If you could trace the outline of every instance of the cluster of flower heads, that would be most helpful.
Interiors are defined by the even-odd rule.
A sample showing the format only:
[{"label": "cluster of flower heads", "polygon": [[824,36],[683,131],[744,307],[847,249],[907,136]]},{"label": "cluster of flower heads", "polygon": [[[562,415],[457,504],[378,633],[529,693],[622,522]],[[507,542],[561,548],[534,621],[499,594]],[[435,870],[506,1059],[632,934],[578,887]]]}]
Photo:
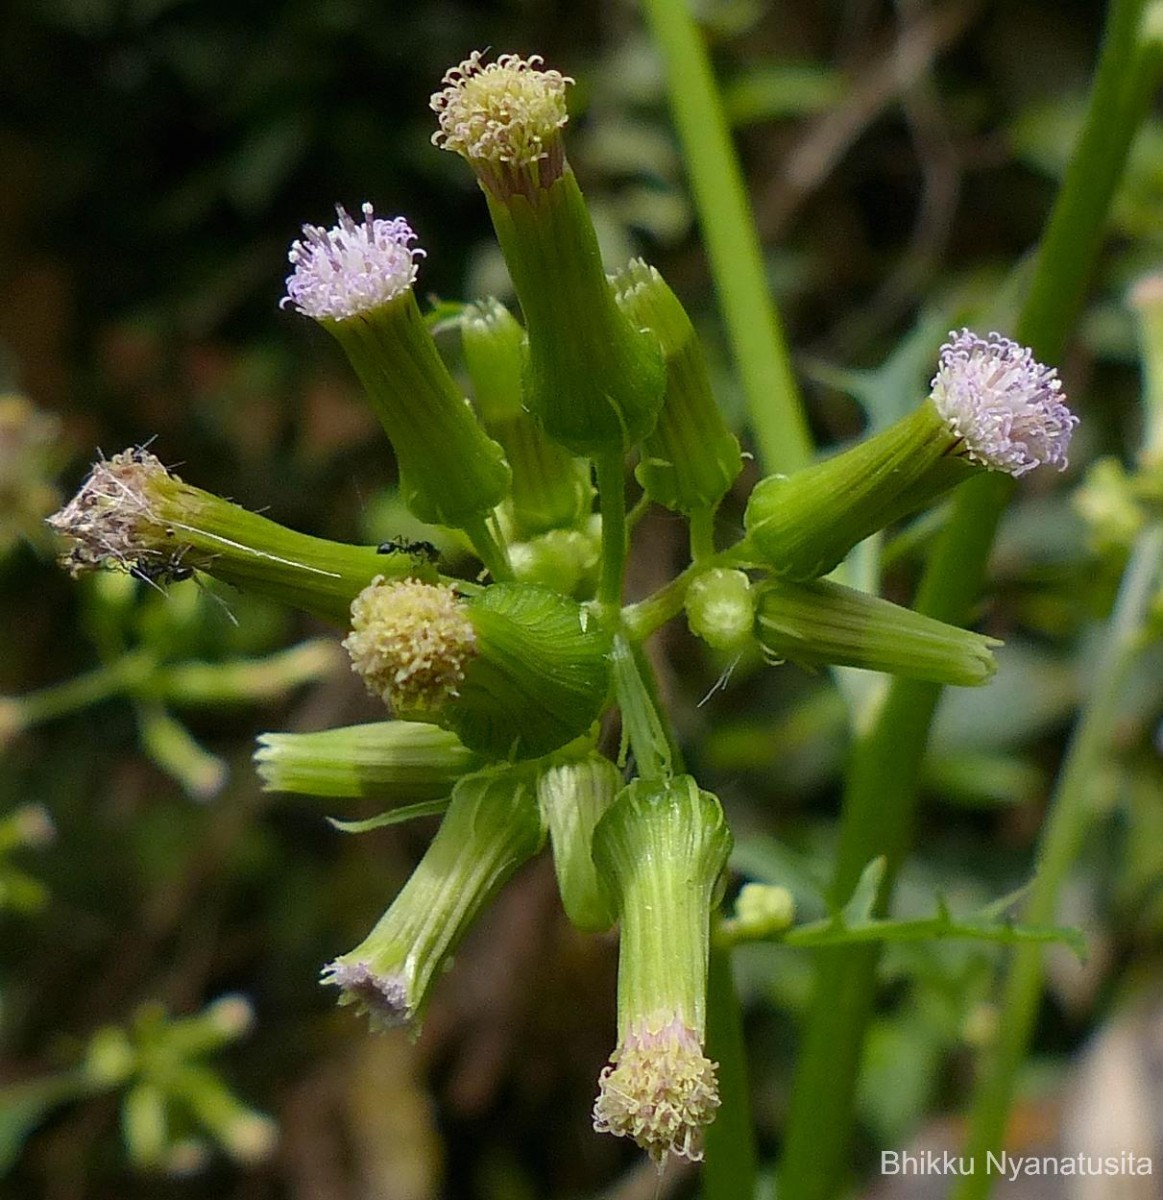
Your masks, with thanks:
[{"label": "cluster of flower heads", "polygon": [[363,222],[358,224],[341,205],[337,205],[338,225],[330,229],[304,224],[301,238],[293,242],[288,257],[294,269],[287,281],[287,294],[281,304],[292,304],[300,313],[317,320],[341,320],[375,309],[397,298],[414,285],[417,275],[417,260],[426,252],[411,245],[417,237],[404,217],[390,219],[376,218],[371,202],[362,204]]},{"label": "cluster of flower heads", "polygon": [[1072,433],[1079,420],[1065,405],[1057,370],[1038,363],[1031,350],[994,331],[982,338],[965,328],[950,332],[949,340],[941,347],[938,368],[930,386],[934,405],[956,436],[964,442],[966,456],[986,467],[1019,477],[1041,465],[1053,465],[1065,470]]},{"label": "cluster of flower heads", "polygon": [[[618,602],[621,577],[595,606],[521,579],[492,532],[516,481],[488,422],[468,405],[443,364],[411,296],[422,251],[405,218],[383,219],[365,202],[359,223],[340,205],[333,229],[307,225],[290,250],[285,304],[324,324],[341,341],[396,449],[403,494],[416,515],[465,530],[495,583],[459,596],[456,584],[376,579],[353,598],[347,648],[359,673],[397,715],[415,721],[414,771],[430,765],[457,779],[440,829],[417,871],[364,943],[328,966],[323,979],[382,1026],[414,1020],[466,924],[522,860],[539,850],[548,824],[560,878],[580,881],[572,910],[622,921],[618,1046],[602,1076],[593,1119],[598,1130],[631,1137],[660,1162],[670,1153],[699,1158],[700,1133],[719,1105],[714,1065],[703,1052],[708,924],[715,882],[729,855],[730,835],[718,801],[687,776],[623,782],[620,772],[594,748],[594,724],[608,703],[613,636],[642,637]],[[1076,420],[1065,407],[1057,373],[1009,338],[960,330],[942,348],[929,400],[898,426],[805,471],[761,481],[747,506],[747,560],[763,560],[774,578],[757,589],[743,571],[709,571],[689,590],[691,628],[710,644],[735,649],[759,635],[779,658],[855,665],[949,683],[982,684],[994,667],[990,640],[928,620],[820,580],[860,539],[936,499],[958,480],[944,468],[999,470],[1019,477],[1043,462],[1063,468]],[[649,446],[681,480],[681,456],[706,455],[717,414],[708,382],[699,394],[677,395],[706,372],[679,356],[699,353],[689,320],[657,272],[642,265],[611,292],[575,180],[562,177],[566,76],[511,54],[488,63],[476,52],[446,75],[431,104],[441,124],[432,141],[467,158],[491,197],[494,221],[526,318],[519,354],[549,345],[575,345],[597,349],[516,374],[514,410],[537,417],[537,433],[575,455],[589,477],[589,460],[621,463],[629,445]],[[173,563],[172,531],[159,528],[133,479],[153,458],[134,451],[97,466],[90,484],[52,523],[75,543],[65,562],[75,570],[117,561]],[[557,384],[604,367],[631,391],[624,411],[637,414],[631,437],[620,407],[611,441],[576,429],[580,409]],[[521,241],[531,230],[497,215],[518,192],[553,188],[555,204],[516,206],[522,221],[557,221],[540,246],[576,245],[567,270],[595,273],[575,289],[539,248],[521,262]],[[679,510],[711,516],[738,471],[738,448],[723,425],[722,474]],[[473,463],[480,476],[456,507],[441,501]],[[573,295],[608,310],[603,318],[558,299]],[[620,361],[610,348],[612,329],[633,349]],[[431,736],[451,735],[472,769]],[[910,631],[926,655],[900,649]],[[570,510],[573,533],[593,515]],[[537,404],[529,404],[530,379],[542,381]],[[589,321],[597,332],[588,342],[577,333]],[[557,796],[557,826],[544,794]]]}]

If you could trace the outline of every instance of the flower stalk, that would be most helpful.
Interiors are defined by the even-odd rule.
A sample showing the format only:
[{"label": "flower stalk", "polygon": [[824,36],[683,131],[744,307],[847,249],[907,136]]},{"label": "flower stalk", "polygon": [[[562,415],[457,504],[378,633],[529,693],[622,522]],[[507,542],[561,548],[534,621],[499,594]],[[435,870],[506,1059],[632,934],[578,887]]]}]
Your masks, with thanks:
[{"label": "flower stalk", "polygon": [[422,555],[405,552],[380,554],[376,547],[349,545],[298,533],[182,480],[147,450],[131,449],[95,463],[87,480],[67,506],[47,520],[67,545],[61,563],[74,576],[109,566],[151,582],[162,584],[186,577],[197,569],[223,582],[281,602],[337,624],[345,624],[352,601],[373,577],[436,579],[436,567]]},{"label": "flower stalk", "polygon": [[667,781],[637,780],[626,787],[595,829],[593,851],[598,872],[615,900],[620,922],[618,998],[618,1045],[602,1075],[593,1117],[597,1131],[631,1137],[661,1164],[670,1152],[691,1159],[701,1158],[700,1132],[713,1118],[719,1102],[714,1065],[704,1054],[710,916],[715,890],[731,849],[731,836],[716,797],[699,789],[691,776],[679,776]]},{"label": "flower stalk", "polygon": [[530,780],[510,769],[467,776],[458,782],[438,831],[413,874],[366,939],[324,969],[323,983],[340,988],[340,1004],[352,1004],[369,1016],[373,1028],[386,1029],[419,1021],[432,987],[477,915],[518,867],[540,848],[544,835]]}]

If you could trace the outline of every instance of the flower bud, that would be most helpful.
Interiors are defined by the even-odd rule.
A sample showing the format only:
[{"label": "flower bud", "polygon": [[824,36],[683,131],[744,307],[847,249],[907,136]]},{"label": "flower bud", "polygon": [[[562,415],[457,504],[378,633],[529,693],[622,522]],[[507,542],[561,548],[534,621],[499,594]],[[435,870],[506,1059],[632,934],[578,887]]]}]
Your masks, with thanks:
[{"label": "flower bud", "polygon": [[562,146],[561,131],[568,118],[563,94],[568,78],[539,68],[540,59],[505,55],[487,66],[476,53],[444,76],[445,87],[431,99],[441,125],[434,142],[466,158],[484,190],[496,233],[524,315],[530,341],[525,403],[549,437],[579,455],[625,451],[653,429],[662,400],[665,372],[656,340],[622,315],[608,287],[592,222]]},{"label": "flower bud", "polygon": [[752,643],[754,636],[755,609],[750,580],[743,571],[715,568],[696,577],[688,587],[684,603],[689,627],[693,633],[715,649],[728,653],[737,653]]},{"label": "flower bud", "polygon": [[584,733],[605,707],[609,685],[609,636],[581,605],[547,589],[525,584],[494,584],[468,600],[458,597],[450,587],[406,582],[373,583],[352,606],[352,632],[345,642],[355,669],[400,717],[433,719],[455,731],[465,746],[493,758],[518,759],[547,754]]},{"label": "flower bud", "polygon": [[354,1004],[369,1016],[373,1027],[389,1028],[419,1020],[431,988],[474,919],[516,869],[542,846],[543,829],[529,778],[509,769],[468,776],[459,781],[437,833],[409,880],[366,939],[355,949],[333,961],[324,971],[323,982],[341,988],[340,1004]]},{"label": "flower bud", "polygon": [[745,517],[748,539],[778,576],[796,580],[809,580],[830,572],[858,542],[903,516],[931,504],[953,486],[980,470],[1003,471],[1017,478],[1045,462],[1063,468],[1076,419],[1063,404],[1056,370],[1037,363],[1029,350],[994,332],[983,340],[964,328],[943,345],[930,396],[919,408],[884,431],[839,454],[791,476],[770,476],[754,488]]},{"label": "flower bud", "polygon": [[728,429],[717,406],[699,339],[683,306],[655,268],[637,259],[611,279],[619,306],[637,326],[649,329],[658,338],[666,368],[666,390],[655,429],[642,440],[636,477],[649,497],[669,509],[686,514],[715,509],[743,468],[739,442]]},{"label": "flower bud", "polygon": [[781,886],[751,882],[742,887],[736,900],[732,923],[734,936],[740,939],[762,939],[787,930],[793,924],[795,917],[795,903],[791,891]]},{"label": "flower bud", "polygon": [[507,506],[515,539],[524,540],[546,531],[575,526],[592,509],[593,495],[589,463],[570,454],[565,448],[549,440],[522,406],[523,374],[528,354],[524,330],[501,303],[492,298],[468,307],[461,324],[463,350],[474,390],[477,410],[488,432],[503,446],[513,476]]},{"label": "flower bud", "polygon": [[636,780],[624,789],[598,825],[593,838],[593,855],[600,877],[614,898],[621,924],[618,989],[618,1045],[602,1075],[594,1113],[595,1130],[632,1138],[660,1164],[670,1152],[692,1159],[700,1158],[699,1131],[713,1120],[719,1101],[714,1065],[704,1055],[710,910],[733,842],[717,799],[687,775],[668,780]]},{"label": "flower bud", "polygon": [[826,580],[806,582],[775,581],[758,589],[756,635],[770,662],[792,661],[808,669],[829,664],[850,666],[945,684],[976,686],[988,682],[997,669],[991,647],[1002,644],[995,639],[953,626],[882,599]]},{"label": "flower bud", "polygon": [[387,801],[436,799],[449,793],[457,779],[480,764],[476,755],[463,746],[453,732],[422,722],[384,721],[306,733],[263,733],[254,757],[264,790],[334,797],[371,797]]},{"label": "flower bud", "polygon": [[509,548],[514,575],[520,582],[544,586],[564,594],[582,598],[591,598],[598,583],[601,546],[601,517],[594,515],[585,530],[567,529],[551,530],[526,542],[512,543]]},{"label": "flower bud", "polygon": [[607,930],[616,919],[599,878],[590,852],[594,828],[610,806],[623,784],[621,773],[613,763],[596,752],[581,760],[562,763],[551,767],[537,778],[537,797],[550,836],[559,890],[567,916],[578,929],[595,932]]},{"label": "flower bud", "polygon": [[337,226],[327,230],[305,224],[302,239],[294,241],[288,257],[295,269],[287,281],[286,302],[318,322],[339,340],[395,450],[400,476],[400,491],[410,510],[422,521],[462,528],[474,526],[504,498],[510,477],[501,448],[487,436],[442,361],[418,307],[413,290],[421,250],[409,247],[416,237],[404,219],[375,219],[371,204],[363,204],[364,223],[360,226],[339,206]]},{"label": "flower bud", "polygon": [[48,519],[48,524],[69,544],[60,562],[73,576],[110,566],[150,582],[161,584],[188,577],[195,568],[221,581],[290,605],[339,624],[346,623],[351,602],[374,576],[436,578],[436,567],[421,554],[379,554],[375,547],[352,546],[298,533],[181,480],[148,451],[132,449],[95,463],[87,480],[66,507]]}]

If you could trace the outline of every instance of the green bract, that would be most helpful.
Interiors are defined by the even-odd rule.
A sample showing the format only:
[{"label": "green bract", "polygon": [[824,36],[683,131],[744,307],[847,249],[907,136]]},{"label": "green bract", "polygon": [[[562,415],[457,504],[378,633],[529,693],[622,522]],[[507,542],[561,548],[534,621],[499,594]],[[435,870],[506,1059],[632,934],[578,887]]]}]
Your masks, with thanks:
[{"label": "green bract", "polygon": [[636,475],[648,497],[670,509],[687,514],[716,508],[743,467],[739,442],[728,429],[718,409],[699,339],[683,306],[657,271],[639,258],[611,279],[619,306],[639,326],[649,329],[659,341],[666,368],[666,391],[656,426],[643,440]]},{"label": "green bract", "polygon": [[607,705],[610,684],[609,635],[586,608],[548,589],[524,584],[496,584],[470,600],[465,608],[476,634],[476,655],[467,663],[458,695],[447,705],[443,718],[469,748],[498,758],[517,759],[546,755],[585,733]]}]

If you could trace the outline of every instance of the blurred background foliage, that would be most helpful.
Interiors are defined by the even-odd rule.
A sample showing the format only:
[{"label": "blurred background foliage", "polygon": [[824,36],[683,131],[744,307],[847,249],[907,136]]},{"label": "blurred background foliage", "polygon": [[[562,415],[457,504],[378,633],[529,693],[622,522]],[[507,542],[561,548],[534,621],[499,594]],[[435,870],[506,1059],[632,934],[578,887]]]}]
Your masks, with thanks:
[{"label": "blurred background foliage", "polygon": [[[41,699],[0,704],[0,1197],[87,1200],[165,1196],[369,1200],[654,1194],[654,1170],[588,1127],[596,1076],[613,1041],[614,943],[578,935],[564,922],[544,860],[521,872],[463,949],[418,1039],[371,1036],[316,985],[320,965],[360,939],[405,877],[430,831],[425,823],[344,838],[311,803],[262,794],[248,760],[258,731],[331,727],[376,713],[310,622],[189,580],[160,592],[128,577],[76,587],[54,565],[38,520],[79,480],[93,453],[145,442],[185,477],[307,532],[353,540],[413,534],[393,499],[391,455],[335,350],[313,325],[279,310],[286,249],[303,221],[327,224],[335,201],[408,215],[426,249],[420,293],[451,300],[507,290],[479,194],[458,160],[433,150],[427,100],[444,70],[475,48],[536,52],[576,79],[570,153],[614,266],[638,251],[660,266],[705,332],[726,411],[741,414],[665,102],[660,66],[632,3],[426,0],[10,0],[0,11],[0,694]],[[936,347],[951,322],[1001,323],[1065,162],[1095,51],[1101,7],[1086,0],[783,0],[700,0],[696,7],[727,95],[779,299],[822,445],[888,421],[922,395]],[[992,687],[946,697],[925,772],[930,803],[898,907],[930,910],[934,890],[967,909],[1028,879],[1032,842],[1125,549],[1106,504],[1088,524],[1069,502],[1090,461],[1136,445],[1137,349],[1124,292],[1163,251],[1163,125],[1154,120],[1140,138],[1092,299],[1062,372],[1083,421],[1070,474],[1024,487],[998,545],[984,630],[1007,640]],[[1141,662],[1098,804],[1105,813],[1071,888],[1071,913],[1093,942],[1086,967],[1055,958],[1021,1130],[1029,1146],[1046,1146],[1099,1085],[1101,1053],[1159,1042],[1163,788],[1157,744],[1163,674],[1158,654]],[[732,688],[711,692],[727,666],[675,627],[654,648],[694,769],[730,806],[740,875],[788,884],[809,916],[826,881],[846,739],[844,701],[827,676],[735,663]],[[860,1104],[864,1146],[941,1143],[968,1084],[969,1053],[989,1031],[991,948],[902,945],[891,953]],[[806,952],[751,946],[739,951],[763,1153],[777,1154],[797,1020],[809,992]],[[663,581],[684,553],[680,525],[655,512],[640,527],[630,585],[640,593]],[[931,524],[922,521],[885,545],[886,589],[907,599]],[[209,694],[170,670],[191,663],[220,664]],[[689,1195],[694,1177],[675,1170],[662,1189]],[[126,654],[149,669],[124,678]]]}]

